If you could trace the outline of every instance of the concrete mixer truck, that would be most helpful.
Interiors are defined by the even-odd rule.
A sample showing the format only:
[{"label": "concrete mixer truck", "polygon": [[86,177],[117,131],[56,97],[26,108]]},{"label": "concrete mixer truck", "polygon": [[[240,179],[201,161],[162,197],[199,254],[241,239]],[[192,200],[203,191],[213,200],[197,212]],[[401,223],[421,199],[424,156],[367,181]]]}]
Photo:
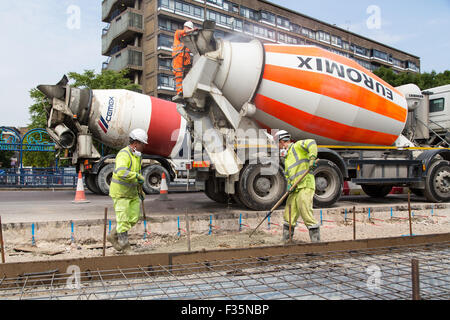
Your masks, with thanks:
[{"label": "concrete mixer truck", "polygon": [[[269,209],[287,190],[277,144],[271,136],[278,130],[288,130],[295,139],[315,139],[320,146],[318,167],[315,171],[316,184],[315,207],[328,207],[334,204],[341,195],[344,181],[350,181],[361,186],[370,197],[384,197],[396,186],[409,187],[416,195],[423,195],[431,202],[445,202],[450,200],[450,150],[445,147],[450,140],[432,131],[427,117],[429,96],[413,84],[394,88],[352,60],[317,47],[292,45],[264,44],[256,40],[248,42],[233,42],[213,38],[215,22],[205,21],[202,29],[182,39],[194,54],[193,65],[183,80],[183,100],[177,108],[192,130],[194,157],[196,161],[206,160],[212,166],[196,171],[197,187],[204,190],[214,200],[224,202],[230,197],[247,207],[256,210]],[[434,139],[442,145],[437,148],[429,144]]]},{"label": "concrete mixer truck", "polygon": [[68,85],[68,80],[65,75],[62,80],[55,85],[41,85],[37,88],[43,92],[51,102],[51,106],[47,113],[48,122],[46,130],[54,141],[59,149],[66,150],[66,156],[71,159],[73,165],[83,172],[87,186],[92,192],[107,195],[109,191],[109,186],[114,168],[115,155],[102,156],[93,143],[94,139],[110,147],[120,149],[129,143],[129,133],[136,128],[142,128],[148,132],[149,142],[144,151],[142,173],[145,178],[144,189],[146,193],[152,193],[159,192],[162,173],[166,175],[168,184],[176,179],[187,179],[183,151],[188,141],[186,122],[177,111],[175,103],[126,90],[95,90],[74,88]]},{"label": "concrete mixer truck", "polygon": [[[203,190],[210,199],[222,203],[233,201],[253,210],[265,210],[271,208],[286,191],[287,185],[278,143],[272,139],[277,130],[288,130],[295,139],[314,138],[319,145],[319,162],[315,171],[316,191],[314,202],[316,207],[330,207],[341,197],[344,181],[350,181],[361,186],[365,193],[373,197],[384,197],[396,186],[410,187],[411,191],[433,202],[450,202],[450,149],[444,147],[450,144],[450,117],[443,105],[450,100],[449,93],[441,88],[422,93],[416,85],[410,85],[394,88],[352,60],[316,47],[268,44],[263,44],[256,40],[248,42],[233,42],[213,38],[215,22],[205,21],[203,28],[184,38],[184,42],[194,54],[193,65],[183,80],[183,99],[177,104],[126,90],[92,90],[69,87],[66,77],[55,85],[42,85],[38,87],[51,101],[48,117],[47,131],[60,148],[70,150],[72,162],[84,172],[88,187],[107,194],[114,165],[114,155],[102,157],[93,144],[94,139],[113,147],[119,148],[127,144],[129,131],[139,127],[147,130],[150,142],[145,151],[143,174],[146,178],[145,188],[147,192],[157,189],[162,172],[174,180],[177,174],[177,168],[188,169],[191,178],[195,178],[197,190]],[[432,105],[439,113],[429,114]]]}]

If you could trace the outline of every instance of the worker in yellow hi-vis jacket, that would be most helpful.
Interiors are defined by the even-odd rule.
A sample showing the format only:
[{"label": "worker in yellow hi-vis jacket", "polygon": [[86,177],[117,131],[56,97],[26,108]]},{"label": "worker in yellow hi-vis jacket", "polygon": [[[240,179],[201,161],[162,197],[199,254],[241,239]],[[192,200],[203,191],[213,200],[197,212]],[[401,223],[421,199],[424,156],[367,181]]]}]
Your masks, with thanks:
[{"label": "worker in yellow hi-vis jacket", "polygon": [[[309,231],[310,237],[312,242],[320,242],[320,226],[313,216],[313,200],[315,192],[315,179],[314,175],[310,173],[300,182],[295,190],[288,197],[284,215],[283,240],[288,242],[289,238],[289,226],[292,226],[291,233],[293,235],[299,216],[301,215],[304,222]],[[287,131],[282,130],[277,132],[275,138],[279,140],[280,149],[287,149],[285,161],[285,175],[288,181],[288,189],[307,171],[315,169],[318,153],[318,149],[315,140],[310,139],[293,142],[291,136]],[[289,221],[289,207],[291,210],[291,218]]]},{"label": "worker in yellow hi-vis jacket", "polygon": [[140,213],[140,200],[143,200],[145,195],[140,186],[145,182],[144,178],[141,174],[142,151],[147,143],[147,133],[141,129],[135,129],[130,134],[130,144],[119,152],[116,157],[115,168],[111,181],[109,194],[113,201],[117,224],[108,237],[108,241],[110,241],[115,249],[119,251],[127,251],[130,247],[128,237],[128,231],[138,222]]}]

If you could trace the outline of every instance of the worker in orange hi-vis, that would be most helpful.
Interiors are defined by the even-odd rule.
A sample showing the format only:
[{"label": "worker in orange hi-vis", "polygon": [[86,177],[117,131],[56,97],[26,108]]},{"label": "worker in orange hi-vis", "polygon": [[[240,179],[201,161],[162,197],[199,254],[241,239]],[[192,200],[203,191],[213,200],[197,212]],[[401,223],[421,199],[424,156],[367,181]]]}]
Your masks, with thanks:
[{"label": "worker in orange hi-vis", "polygon": [[183,43],[181,38],[196,30],[192,21],[187,21],[184,25],[184,29],[176,31],[174,37],[172,57],[172,64],[173,70],[175,77],[177,96],[173,97],[173,101],[177,102],[182,100],[182,96],[183,90],[182,83],[184,75],[185,68],[191,65],[191,60],[190,51]]}]

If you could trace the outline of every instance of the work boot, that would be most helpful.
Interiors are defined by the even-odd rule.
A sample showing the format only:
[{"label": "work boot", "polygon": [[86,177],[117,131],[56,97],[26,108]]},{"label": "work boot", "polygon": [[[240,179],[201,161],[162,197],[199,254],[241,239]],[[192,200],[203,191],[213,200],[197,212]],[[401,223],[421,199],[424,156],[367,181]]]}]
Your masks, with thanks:
[{"label": "work boot", "polygon": [[309,231],[310,238],[312,243],[316,243],[320,242],[320,227],[316,227],[318,228],[310,228]]},{"label": "work boot", "polygon": [[112,228],[114,229],[110,231],[112,232],[107,236],[107,240],[111,243],[116,250],[119,251],[121,250],[121,247],[118,242],[118,235],[116,229],[117,228]]},{"label": "work boot", "polygon": [[181,93],[179,94],[178,94],[172,98],[172,101],[176,103],[180,103],[184,101],[183,96],[183,94]]},{"label": "work boot", "polygon": [[128,234],[127,232],[123,232],[118,234],[118,244],[120,248],[119,252],[120,251],[126,252],[130,249],[130,245],[128,239]]},{"label": "work boot", "polygon": [[[285,243],[289,242],[290,238],[289,233],[289,224],[284,224],[283,227],[283,232],[282,239]],[[291,236],[293,240],[294,235],[294,231],[295,229],[293,225],[291,228]]]}]

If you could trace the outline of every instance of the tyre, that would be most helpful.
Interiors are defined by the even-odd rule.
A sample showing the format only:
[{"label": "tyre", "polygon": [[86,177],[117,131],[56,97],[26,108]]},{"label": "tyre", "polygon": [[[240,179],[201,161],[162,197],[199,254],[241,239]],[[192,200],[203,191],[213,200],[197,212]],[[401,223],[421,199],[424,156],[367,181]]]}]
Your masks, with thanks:
[{"label": "tyre", "polygon": [[424,194],[428,201],[435,202],[435,203],[442,202],[450,202],[450,161],[440,160],[433,163],[429,168],[426,180]]},{"label": "tyre", "polygon": [[284,176],[284,173],[280,167],[277,167],[276,172],[271,174],[268,172],[271,172],[270,165],[255,164],[245,165],[242,171],[240,179],[238,183],[238,188],[237,193],[243,205],[253,210],[270,210],[287,191],[287,182]]},{"label": "tyre", "polygon": [[103,194],[100,190],[97,184],[97,175],[93,174],[86,174],[86,178],[85,180],[87,188],[92,192],[92,193],[101,195]]},{"label": "tyre", "polygon": [[145,181],[143,185],[143,189],[146,194],[159,194],[160,192],[162,177],[163,172],[166,177],[167,186],[170,187],[170,177],[169,173],[165,168],[160,165],[151,165],[143,168],[142,174],[144,177]]},{"label": "tyre", "polygon": [[361,185],[363,191],[369,196],[375,198],[383,198],[389,194],[392,190],[393,186],[389,186],[369,185]]},{"label": "tyre", "polygon": [[216,202],[223,204],[228,204],[229,200],[229,197],[221,187],[220,182],[215,178],[211,176],[210,176],[208,180],[205,183],[205,195],[210,199]]},{"label": "tyre", "polygon": [[342,174],[340,170],[335,163],[328,160],[319,160],[317,163],[317,167],[314,171],[315,180],[316,184],[316,190],[314,198],[314,206],[320,208],[324,208],[329,207],[336,203],[340,197],[343,187],[343,178]]},{"label": "tyre", "polygon": [[98,188],[103,195],[108,195],[109,193],[109,189],[113,173],[115,168],[115,164],[107,164],[100,170],[97,176],[97,184]]}]

